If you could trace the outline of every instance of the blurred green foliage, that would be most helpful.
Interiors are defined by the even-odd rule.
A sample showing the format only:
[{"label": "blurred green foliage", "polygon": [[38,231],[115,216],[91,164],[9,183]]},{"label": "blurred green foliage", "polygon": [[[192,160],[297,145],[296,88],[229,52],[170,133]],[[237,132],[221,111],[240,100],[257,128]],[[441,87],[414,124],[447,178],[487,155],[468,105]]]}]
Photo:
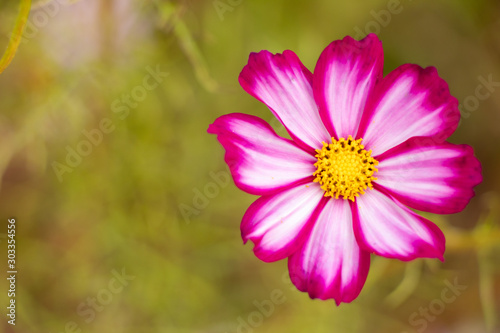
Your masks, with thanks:
[{"label": "blurred green foliage", "polygon": [[[463,103],[481,83],[478,76],[500,82],[500,6],[497,1],[400,1],[401,11],[385,21],[379,15],[393,0],[343,1],[222,1],[35,0],[24,37],[13,63],[0,76],[0,171],[3,175],[0,194],[1,248],[6,248],[7,217],[16,217],[18,262],[17,332],[139,332],[412,332],[425,326],[425,332],[500,332],[500,239],[499,218],[500,196],[499,152],[500,90],[496,90],[474,110],[463,109]],[[355,35],[376,28],[385,49],[385,74],[405,62],[436,67],[462,105],[463,119],[451,142],[471,144],[482,163],[484,182],[476,188],[476,196],[464,212],[448,216],[424,215],[441,226],[447,238],[446,262],[423,260],[407,263],[375,257],[365,288],[355,302],[336,307],[334,302],[313,301],[290,285],[285,261],[266,265],[253,256],[251,243],[243,247],[238,226],[246,208],[255,199],[221,178],[215,196],[199,199],[214,176],[224,174],[223,150],[214,137],[205,133],[208,126],[217,116],[235,111],[257,115],[277,125],[268,109],[241,90],[236,79],[250,52],[294,50],[311,70],[325,45],[346,35]],[[444,289],[455,280],[468,287],[431,320],[422,321],[419,309],[439,300]],[[15,2],[0,4],[0,29],[6,46],[17,12]],[[269,316],[253,314],[278,290],[282,297]],[[118,293],[110,283],[123,270],[131,277]],[[7,280],[1,279],[0,288],[6,306]],[[0,325],[6,333],[14,330],[4,318]],[[188,219],[181,209],[186,205],[194,209]],[[157,69],[162,73],[156,82],[150,73]],[[90,134],[96,144],[84,145]]]}]

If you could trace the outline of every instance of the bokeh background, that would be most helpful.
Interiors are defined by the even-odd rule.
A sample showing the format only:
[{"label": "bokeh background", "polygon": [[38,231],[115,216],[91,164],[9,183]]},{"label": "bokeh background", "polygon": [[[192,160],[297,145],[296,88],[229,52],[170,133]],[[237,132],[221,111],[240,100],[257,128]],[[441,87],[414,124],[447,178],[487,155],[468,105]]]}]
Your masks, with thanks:
[{"label": "bokeh background", "polygon": [[[500,332],[500,150],[500,4],[495,0],[402,1],[388,0],[353,1],[243,0],[197,1],[69,0],[35,1],[20,48],[10,67],[0,75],[0,241],[6,269],[7,219],[15,216],[17,227],[17,323],[12,328],[3,312],[0,327],[2,332],[264,332]],[[378,33],[385,47],[385,74],[404,63],[435,66],[461,104],[462,122],[450,142],[471,144],[483,166],[484,182],[476,188],[476,196],[462,213],[445,216],[425,214],[442,228],[447,238],[446,261],[418,260],[408,263],[374,257],[366,285],[357,301],[337,307],[333,301],[313,300],[293,287],[287,276],[286,261],[266,264],[254,257],[250,243],[243,247],[238,226],[246,208],[256,197],[240,192],[228,178],[221,147],[214,137],[205,133],[209,124],[222,113],[241,112],[260,116],[284,133],[267,108],[245,93],[236,80],[250,52],[266,49],[275,52],[293,49],[311,70],[322,50],[333,40],[349,35],[358,39],[370,32]],[[6,44],[16,16],[17,1],[0,2],[0,44]],[[460,284],[453,301],[444,302],[441,295],[452,284]],[[6,278],[0,279],[1,308],[8,306]],[[475,98],[477,89],[490,92],[488,98]]]}]

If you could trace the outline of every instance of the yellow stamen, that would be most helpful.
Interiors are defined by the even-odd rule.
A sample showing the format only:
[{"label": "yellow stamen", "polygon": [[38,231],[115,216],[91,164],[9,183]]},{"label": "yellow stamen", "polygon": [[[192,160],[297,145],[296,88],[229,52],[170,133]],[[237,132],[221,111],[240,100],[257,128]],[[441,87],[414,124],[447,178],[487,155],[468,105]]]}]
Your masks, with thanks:
[{"label": "yellow stamen", "polygon": [[349,135],[347,139],[341,138],[338,141],[332,138],[332,143],[328,144],[324,141],[322,149],[317,149],[315,157],[319,160],[313,165],[318,168],[313,174],[315,177],[314,182],[318,182],[325,192],[324,196],[338,199],[340,195],[345,199],[349,199],[354,202],[356,197],[360,194],[364,194],[367,188],[373,189],[372,181],[377,179],[372,175],[379,170],[374,166],[378,165],[378,161],[371,157],[371,150],[366,151],[361,143],[362,139],[355,140]]}]

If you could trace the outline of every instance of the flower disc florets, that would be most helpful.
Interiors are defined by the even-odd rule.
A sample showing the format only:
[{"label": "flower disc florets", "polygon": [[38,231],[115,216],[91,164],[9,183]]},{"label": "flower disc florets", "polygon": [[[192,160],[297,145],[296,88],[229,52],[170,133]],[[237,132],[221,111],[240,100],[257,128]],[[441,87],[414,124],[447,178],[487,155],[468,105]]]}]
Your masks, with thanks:
[{"label": "flower disc florets", "polygon": [[332,143],[328,144],[324,141],[322,149],[317,149],[315,157],[319,160],[313,165],[318,168],[312,175],[315,176],[314,182],[318,182],[325,192],[324,197],[329,196],[338,199],[340,195],[345,199],[349,199],[354,202],[356,197],[360,194],[364,194],[367,188],[373,189],[372,181],[377,180],[373,175],[377,170],[378,161],[371,157],[371,150],[366,151],[361,143],[362,139],[354,140],[350,135],[347,139],[341,138],[338,141],[332,138]]}]

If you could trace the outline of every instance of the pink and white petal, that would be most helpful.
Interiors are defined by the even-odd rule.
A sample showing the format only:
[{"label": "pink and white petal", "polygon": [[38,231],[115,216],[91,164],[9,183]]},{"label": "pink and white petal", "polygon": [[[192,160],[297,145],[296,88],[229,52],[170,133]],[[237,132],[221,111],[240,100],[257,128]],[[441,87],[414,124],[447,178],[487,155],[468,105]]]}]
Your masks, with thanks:
[{"label": "pink and white petal", "polygon": [[341,302],[348,303],[357,298],[366,280],[370,264],[370,253],[360,249],[355,238],[352,221],[352,212],[348,200],[329,199],[319,215],[309,236],[300,249],[290,256],[288,263],[290,276],[292,281],[298,289],[304,292],[308,292],[311,298],[319,298],[324,300],[334,298],[338,306]]},{"label": "pink and white petal", "polygon": [[458,125],[460,114],[458,108],[458,101],[450,93],[447,83],[439,77],[437,70],[433,67],[424,68],[410,63],[399,67],[390,73],[379,83],[375,89],[373,97],[368,104],[360,126],[359,137],[363,137],[363,143],[367,148],[372,150],[372,156],[376,156],[402,143],[412,137],[422,136],[431,137],[437,142],[443,142],[454,132]]},{"label": "pink and white petal", "polygon": [[445,238],[440,229],[432,222],[416,214],[391,197],[374,188],[357,198],[353,206],[354,230],[360,247],[381,256],[407,261],[417,258],[438,258],[442,261],[445,248]]},{"label": "pink and white petal", "polygon": [[480,163],[474,155],[472,147],[465,145],[455,145],[447,142],[435,143],[432,139],[419,137],[411,139],[385,153],[379,157],[378,170],[376,183],[384,187],[388,193],[402,203],[414,209],[441,214],[457,213],[463,210],[474,195],[473,187],[479,184],[482,180]]},{"label": "pink and white petal", "polygon": [[320,110],[320,114],[327,128],[333,136],[347,138],[348,134],[355,137],[368,98],[378,80],[382,78],[383,72],[383,54],[382,43],[375,34],[370,34],[361,41],[357,41],[348,36],[343,39],[332,42],[321,54],[315,68],[313,80],[314,95]]},{"label": "pink and white petal", "polygon": [[316,103],[313,96],[312,83],[312,74],[301,62],[295,53],[288,50],[280,54],[273,54],[265,50],[258,53],[251,53],[247,64],[239,75],[239,82],[245,91],[267,105],[272,112],[283,124],[295,141],[304,146],[314,149],[321,148],[323,141],[329,141],[331,137],[321,121]]},{"label": "pink and white petal", "polygon": [[249,193],[259,195],[265,195],[287,186],[297,183],[307,178],[311,178],[316,169],[314,165],[316,158],[298,147],[293,141],[279,137],[271,127],[263,120],[254,116],[234,113],[222,116],[216,119],[214,123],[209,126],[208,132],[216,135],[226,151],[225,160],[229,167],[236,185],[241,189]]},{"label": "pink and white petal", "polygon": [[241,233],[245,244],[250,239],[255,245],[253,251],[258,258],[266,262],[270,262],[280,260],[288,257],[299,248],[307,237],[311,226],[311,221],[314,221],[314,214],[323,197],[324,192],[317,183],[310,183],[301,185],[288,189],[276,194],[259,198],[249,207],[244,216],[241,225]]}]

